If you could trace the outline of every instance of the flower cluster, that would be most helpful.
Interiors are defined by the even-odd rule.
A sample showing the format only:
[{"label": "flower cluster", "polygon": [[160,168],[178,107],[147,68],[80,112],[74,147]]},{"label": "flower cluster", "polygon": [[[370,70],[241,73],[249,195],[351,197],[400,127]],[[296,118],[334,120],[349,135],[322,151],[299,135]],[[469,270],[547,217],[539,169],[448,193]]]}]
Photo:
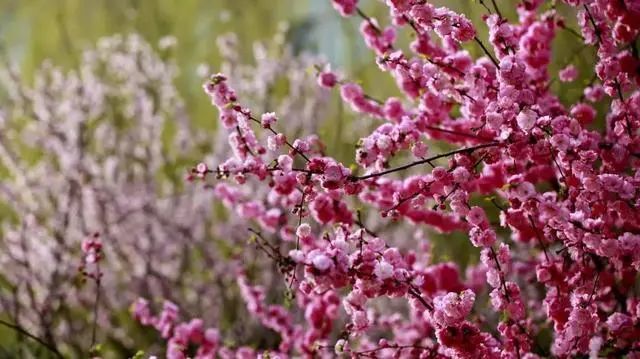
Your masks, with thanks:
[{"label": "flower cluster", "polygon": [[215,354],[218,350],[220,346],[220,336],[218,330],[214,328],[204,328],[202,319],[193,319],[188,322],[182,323],[178,323],[179,309],[175,304],[166,300],[159,316],[152,315],[151,310],[147,301],[143,299],[138,299],[134,304],[132,309],[135,319],[144,325],[149,325],[155,328],[161,333],[162,337],[168,339],[167,350],[167,359],[186,359],[184,352],[191,346],[198,346],[196,354],[198,358],[215,358]]},{"label": "flower cluster", "polygon": [[102,243],[100,239],[100,234],[96,232],[91,236],[83,240],[81,247],[83,254],[82,262],[79,267],[79,272],[84,276],[98,282],[100,281],[103,274],[100,269],[100,263],[103,258],[102,249]]},{"label": "flower cluster", "polygon": [[[341,16],[360,16],[363,42],[373,51],[380,70],[394,78],[402,98],[375,99],[362,87],[318,65],[318,84],[328,91],[338,86],[343,100],[361,116],[380,122],[370,134],[358,140],[354,166],[336,160],[316,135],[291,139],[285,130],[292,119],[271,113],[257,114],[238,97],[223,74],[214,74],[204,86],[227,132],[233,155],[212,171],[196,170],[202,181],[231,178],[213,185],[215,195],[255,227],[259,248],[277,264],[285,285],[296,298],[290,313],[276,305],[265,305],[263,292],[239,281],[243,296],[258,321],[280,334],[279,356],[331,356],[335,354],[379,357],[527,358],[586,355],[637,356],[640,346],[637,336],[640,302],[632,289],[638,278],[640,238],[640,101],[637,41],[640,30],[640,8],[632,1],[564,1],[576,17],[580,29],[572,29],[557,4],[526,0],[516,3],[516,22],[504,17],[495,3],[479,2],[487,11],[488,43],[479,38],[477,29],[465,15],[419,0],[386,0],[390,15],[387,27],[365,14],[356,1],[331,0]],[[419,241],[401,249],[389,226],[416,228],[425,225],[440,233],[464,232],[480,252],[478,264],[468,268],[465,278],[455,264],[433,262]],[[580,99],[568,104],[552,91],[553,81],[572,82],[582,75],[571,63],[556,74],[550,73],[553,39],[564,30],[597,52],[592,78]],[[263,197],[245,195],[241,188],[262,183],[268,190]],[[409,31],[415,39],[406,50],[396,41],[399,31]],[[454,149],[440,150],[425,140],[446,140]],[[475,59],[467,49],[474,45],[484,55]],[[552,343],[539,340],[544,333],[552,335]],[[305,321],[294,322],[298,310],[304,314]],[[487,205],[479,205],[475,198],[485,197]],[[366,222],[380,223],[374,231]],[[489,300],[478,301],[485,292]]]}]

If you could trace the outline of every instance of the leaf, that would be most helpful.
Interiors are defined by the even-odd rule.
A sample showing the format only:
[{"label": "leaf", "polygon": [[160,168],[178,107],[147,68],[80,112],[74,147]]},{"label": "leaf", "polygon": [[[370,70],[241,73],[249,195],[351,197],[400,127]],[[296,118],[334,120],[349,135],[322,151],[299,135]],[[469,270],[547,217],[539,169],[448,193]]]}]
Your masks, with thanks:
[{"label": "leaf", "polygon": [[90,356],[101,356],[101,354],[103,350],[103,345],[100,343],[98,343],[94,345],[89,351]]},{"label": "leaf", "polygon": [[139,350],[130,358],[133,359],[142,359],[144,357],[145,353],[143,350]]}]

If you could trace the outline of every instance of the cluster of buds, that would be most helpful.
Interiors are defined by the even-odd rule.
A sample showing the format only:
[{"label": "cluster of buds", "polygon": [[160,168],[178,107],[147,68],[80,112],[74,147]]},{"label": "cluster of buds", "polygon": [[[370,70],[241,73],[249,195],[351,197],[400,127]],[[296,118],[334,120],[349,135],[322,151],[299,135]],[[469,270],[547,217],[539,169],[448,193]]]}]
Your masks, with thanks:
[{"label": "cluster of buds", "polygon": [[95,232],[82,241],[81,248],[83,254],[81,263],[78,268],[79,273],[85,278],[88,278],[98,283],[102,279],[103,274],[100,268],[100,263],[103,258],[102,243],[99,232]]}]

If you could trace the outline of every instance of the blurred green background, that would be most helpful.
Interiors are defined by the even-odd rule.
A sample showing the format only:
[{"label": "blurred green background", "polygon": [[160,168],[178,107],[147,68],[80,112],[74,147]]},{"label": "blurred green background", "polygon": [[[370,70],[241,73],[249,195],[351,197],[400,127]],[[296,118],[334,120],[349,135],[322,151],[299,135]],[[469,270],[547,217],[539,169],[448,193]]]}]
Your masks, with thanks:
[{"label": "blurred green background", "polygon": [[[287,36],[295,51],[309,51],[322,54],[337,68],[345,69],[350,76],[361,81],[372,95],[382,96],[396,93],[394,84],[374,66],[374,58],[364,46],[358,34],[359,18],[343,19],[333,10],[329,0],[0,0],[0,43],[20,66],[26,77],[47,58],[59,65],[74,66],[81,50],[93,45],[98,38],[118,33],[139,33],[153,45],[165,35],[174,35],[178,40],[176,55],[181,74],[177,84],[192,116],[199,124],[203,118],[210,118],[212,113],[208,100],[202,93],[196,69],[201,62],[215,65],[220,61],[214,39],[224,33],[233,32],[238,35],[242,52],[251,58],[252,43],[257,40],[268,40],[275,34],[280,23],[287,22],[290,27]],[[592,57],[587,50],[576,56],[581,47],[567,31],[561,31],[554,47],[554,71],[571,60],[580,68],[587,69]],[[477,0],[457,0],[453,1],[433,1],[467,14],[478,27],[481,37],[486,40],[486,27],[480,18],[486,12]],[[361,6],[369,15],[385,19],[385,9],[378,1],[362,1]],[[515,1],[503,0],[497,2],[508,19],[516,20]],[[581,95],[569,86],[561,87],[555,82],[563,100],[572,100]],[[482,51],[471,42],[467,50],[479,56]],[[406,31],[400,34],[406,44],[410,33]],[[568,24],[576,29],[574,17],[568,17]],[[366,86],[375,81],[375,86]]]}]

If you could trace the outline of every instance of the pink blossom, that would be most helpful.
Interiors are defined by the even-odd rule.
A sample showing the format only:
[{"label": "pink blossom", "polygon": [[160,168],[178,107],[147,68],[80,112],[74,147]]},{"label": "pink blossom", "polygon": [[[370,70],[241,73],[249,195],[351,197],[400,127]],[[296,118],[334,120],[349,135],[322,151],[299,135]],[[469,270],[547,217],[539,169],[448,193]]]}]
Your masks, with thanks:
[{"label": "pink blossom", "polygon": [[272,125],[277,121],[277,117],[276,117],[275,113],[271,112],[270,113],[266,113],[262,115],[261,119],[261,123],[263,127],[268,128]]},{"label": "pink blossom", "polygon": [[335,9],[343,16],[348,16],[352,15],[355,11],[357,4],[357,0],[332,0],[332,4]]},{"label": "pink blossom", "polygon": [[331,260],[326,255],[322,254],[317,254],[312,260],[312,262],[315,268],[322,272],[327,271],[333,264]]},{"label": "pink blossom", "polygon": [[467,215],[467,221],[471,224],[477,227],[479,227],[487,223],[487,219],[483,209],[480,207],[474,206],[476,207],[472,207]]},{"label": "pink blossom", "polygon": [[335,86],[338,82],[336,74],[332,72],[328,71],[322,71],[318,76],[318,84],[323,87],[327,88],[331,88]]},{"label": "pink blossom", "polygon": [[462,321],[470,312],[475,300],[475,294],[469,290],[465,290],[459,294],[455,293],[448,293],[445,295],[434,298],[434,308],[433,319],[436,324],[443,327],[456,325]]},{"label": "pink blossom", "polygon": [[393,275],[393,269],[394,271],[393,265],[385,261],[380,261],[375,265],[374,274],[381,280],[385,280],[389,278]]},{"label": "pink blossom", "polygon": [[575,81],[578,76],[578,72],[574,65],[568,65],[568,66],[564,68],[559,71],[559,77],[560,81],[565,82],[570,82]]},{"label": "pink blossom", "polygon": [[523,110],[517,115],[516,120],[519,128],[526,132],[530,131],[534,126],[536,122],[537,118],[537,114],[530,110],[526,109]]},{"label": "pink blossom", "polygon": [[299,225],[296,231],[296,235],[299,237],[309,237],[311,233],[311,227],[306,223],[301,223],[303,224]]}]

